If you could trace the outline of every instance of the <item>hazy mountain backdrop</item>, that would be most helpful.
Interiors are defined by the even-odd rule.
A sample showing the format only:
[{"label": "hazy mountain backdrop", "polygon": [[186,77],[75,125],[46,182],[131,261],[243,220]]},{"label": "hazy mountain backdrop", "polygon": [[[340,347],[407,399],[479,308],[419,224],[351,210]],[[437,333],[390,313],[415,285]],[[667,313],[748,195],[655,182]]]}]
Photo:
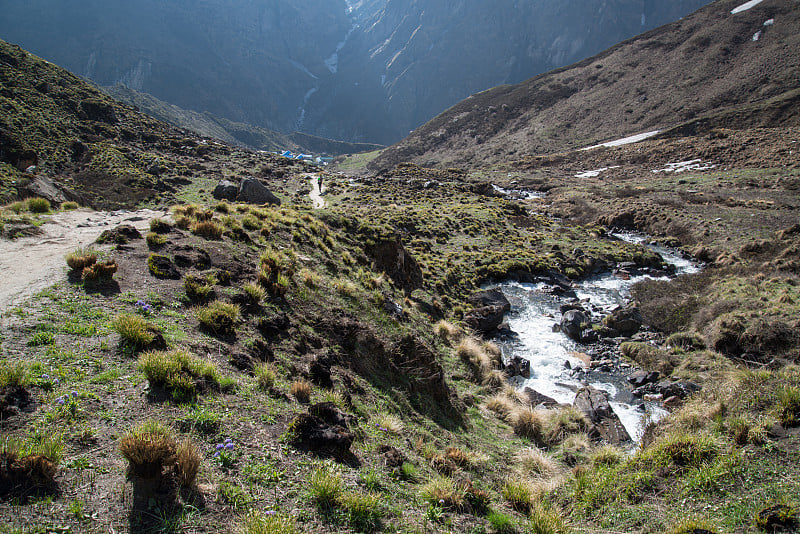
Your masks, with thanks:
[{"label": "hazy mountain backdrop", "polygon": [[704,5],[708,0],[521,0],[432,2],[417,0],[292,0],[204,0],[195,2],[142,0],[114,1],[0,0],[0,37],[105,86],[121,83],[186,109],[287,133],[298,130],[330,138],[387,144],[395,142],[432,117],[471,94],[501,84],[518,82],[537,74],[582,59],[624,39],[676,19]]}]

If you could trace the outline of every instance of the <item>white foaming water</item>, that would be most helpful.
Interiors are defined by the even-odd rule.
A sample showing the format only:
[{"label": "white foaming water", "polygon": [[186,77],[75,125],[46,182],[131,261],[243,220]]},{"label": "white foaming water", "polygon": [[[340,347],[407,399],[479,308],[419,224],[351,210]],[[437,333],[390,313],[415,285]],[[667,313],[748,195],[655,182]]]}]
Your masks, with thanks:
[{"label": "white foaming water", "polygon": [[[545,283],[532,284],[515,282],[508,282],[497,285],[511,302],[512,310],[507,317],[509,327],[516,335],[515,339],[500,341],[505,359],[518,355],[531,363],[531,378],[516,377],[511,381],[519,390],[528,387],[561,403],[572,404],[577,390],[586,384],[572,376],[571,371],[564,365],[567,361],[572,368],[585,365],[583,359],[576,355],[587,349],[559,331],[553,331],[563,299],[543,292]],[[644,412],[639,406],[642,402],[632,399],[629,386],[623,376],[607,374],[593,374],[588,383],[594,387],[608,392],[611,405],[632,438],[638,442],[647,423],[658,421],[669,412],[654,403],[644,403]],[[611,273],[603,273],[576,284],[574,288],[579,300],[588,299],[591,306],[598,307],[607,312],[628,302],[631,285],[652,276],[636,276],[624,279]],[[677,274],[698,272],[701,268],[676,252],[662,247],[649,246],[675,267]],[[617,238],[634,243],[642,243],[646,240],[640,234],[614,234]]]}]

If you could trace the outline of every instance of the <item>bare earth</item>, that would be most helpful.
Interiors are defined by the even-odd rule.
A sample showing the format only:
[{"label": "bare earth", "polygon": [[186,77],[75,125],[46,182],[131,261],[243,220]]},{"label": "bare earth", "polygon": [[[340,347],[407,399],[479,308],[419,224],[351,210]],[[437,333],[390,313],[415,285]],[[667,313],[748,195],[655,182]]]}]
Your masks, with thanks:
[{"label": "bare earth", "polygon": [[95,241],[103,231],[124,223],[132,225],[141,231],[147,229],[151,219],[158,217],[165,217],[167,213],[153,210],[98,212],[85,209],[53,214],[41,228],[43,234],[11,240],[0,239],[0,310],[4,310],[61,280],[66,280],[67,267],[64,259],[66,254],[80,247],[86,247]]},{"label": "bare earth", "polygon": [[318,184],[318,178],[316,174],[309,174],[312,188],[311,193],[310,191],[309,196],[312,200],[314,209],[320,209],[324,208],[326,203],[321,195],[325,190],[325,186],[323,185],[321,191]]}]

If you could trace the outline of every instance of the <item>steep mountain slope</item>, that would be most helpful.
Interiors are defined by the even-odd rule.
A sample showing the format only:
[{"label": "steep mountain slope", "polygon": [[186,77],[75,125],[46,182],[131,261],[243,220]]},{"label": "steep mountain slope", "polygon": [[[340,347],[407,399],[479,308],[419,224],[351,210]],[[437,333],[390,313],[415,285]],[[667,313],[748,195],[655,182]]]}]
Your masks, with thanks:
[{"label": "steep mountain slope", "polygon": [[220,176],[261,172],[275,161],[285,164],[288,160],[267,154],[250,155],[245,165],[229,161],[224,172],[220,166],[236,149],[202,139],[192,132],[176,128],[135,111],[131,107],[123,105],[76,76],[13,45],[0,41],[0,180],[0,202],[35,194],[42,195],[45,187],[51,200],[70,199],[89,206],[114,208],[129,207],[147,199],[168,202],[177,187],[208,173]]},{"label": "steep mountain slope", "polygon": [[447,3],[412,0],[377,0],[354,2],[313,0],[249,2],[242,0],[206,0],[196,3],[135,0],[126,3],[83,0],[77,5],[50,0],[23,2],[0,0],[0,36],[104,86],[120,83],[180,107],[285,133],[299,130],[320,136],[350,141],[389,144],[402,138],[411,130],[468,95],[502,83],[514,83],[541,72],[581,59],[628,37],[674,19],[706,4],[708,0],[603,0],[587,6],[584,0],[503,0],[496,2],[463,0]]},{"label": "steep mountain slope", "polygon": [[[601,141],[673,126],[709,113],[717,113],[744,105],[756,105],[800,87],[800,15],[795,2],[784,0],[767,0],[746,11],[731,14],[740,3],[736,0],[720,0],[686,18],[620,44],[596,56],[569,67],[544,74],[514,86],[503,86],[474,95],[437,117],[385,152],[372,163],[374,169],[385,168],[403,160],[443,165],[488,163],[583,147]],[[797,122],[796,107],[788,105],[786,120]]]},{"label": "steep mountain slope", "polygon": [[282,152],[286,150],[307,153],[322,153],[334,156],[342,154],[370,151],[380,149],[381,145],[350,143],[317,137],[297,132],[287,135],[248,124],[217,117],[208,112],[201,113],[183,109],[155,98],[151,95],[137,91],[123,85],[119,84],[114,86],[102,88],[105,92],[120,101],[135,107],[139,110],[157,119],[195,132],[204,136],[218,139],[230,144],[244,146],[255,150],[276,151]]},{"label": "steep mountain slope", "polygon": [[[393,132],[402,136],[445,109],[471,94],[503,83],[516,83],[536,74],[580,60],[627,38],[683,16],[709,2],[702,0],[684,0],[665,2],[634,0],[605,0],[588,3],[581,0],[558,1],[546,0],[504,0],[489,2],[469,0],[441,3],[412,0],[388,0],[383,8],[373,13],[356,10],[362,30],[351,38],[340,54],[339,70],[359,80],[358,91],[368,95],[370,90],[384,96],[383,105]],[[308,119],[319,128],[334,128],[345,118],[340,111],[348,108],[349,95],[322,90],[311,99],[316,108],[317,100],[333,98],[335,103],[322,115],[313,112]],[[345,133],[332,129],[325,134],[335,137]]]}]

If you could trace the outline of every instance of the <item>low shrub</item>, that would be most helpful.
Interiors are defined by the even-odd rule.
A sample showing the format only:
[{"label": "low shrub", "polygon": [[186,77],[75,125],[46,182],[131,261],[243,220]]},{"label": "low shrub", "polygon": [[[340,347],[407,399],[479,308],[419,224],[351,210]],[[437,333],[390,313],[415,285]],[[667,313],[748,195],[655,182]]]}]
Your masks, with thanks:
[{"label": "low shrub", "polygon": [[162,476],[163,468],[174,465],[176,459],[177,445],[171,430],[159,422],[150,420],[141,424],[120,439],[118,449],[128,462],[128,477],[157,478]]},{"label": "low shrub", "polygon": [[193,234],[209,239],[220,239],[224,233],[225,227],[217,222],[210,220],[199,220],[191,225],[190,229]]},{"label": "low shrub", "polygon": [[338,473],[328,468],[319,468],[312,473],[309,479],[309,492],[311,499],[316,506],[322,509],[329,510],[333,508],[337,505],[339,499],[343,492],[343,485],[341,477]]},{"label": "low shrub", "polygon": [[143,348],[153,343],[156,337],[157,328],[139,315],[127,314],[119,314],[111,321],[111,327],[120,335],[122,344],[127,347],[136,350]]},{"label": "low shrub", "polygon": [[50,202],[46,199],[42,198],[31,198],[26,201],[28,211],[32,213],[43,214],[51,212],[51,206]]},{"label": "low shrub", "polygon": [[233,333],[240,319],[241,313],[239,306],[234,304],[217,300],[209,304],[198,309],[196,315],[201,325],[217,335],[224,335]]},{"label": "low shrub", "polygon": [[254,369],[254,374],[257,382],[260,389],[268,389],[274,386],[276,381],[277,373],[274,366],[269,363],[258,363]]},{"label": "low shrub", "polygon": [[512,423],[515,433],[532,441],[538,445],[545,445],[546,443],[543,434],[544,422],[544,418],[541,413],[529,408],[517,408],[511,416]]},{"label": "low shrub", "polygon": [[438,476],[432,479],[420,488],[420,495],[422,499],[432,506],[441,506],[442,508],[454,511],[463,511],[467,509],[466,493],[462,487],[449,477]]},{"label": "low shrub", "polygon": [[197,393],[211,389],[221,389],[221,378],[219,372],[213,363],[199,359],[182,350],[146,352],[139,359],[139,367],[144,373],[151,385],[162,387],[171,393],[176,400],[187,400],[193,398]]},{"label": "low shrub", "polygon": [[60,208],[64,211],[70,211],[75,210],[79,208],[79,204],[76,202],[70,201],[65,202],[61,203]]},{"label": "low shrub", "polygon": [[540,449],[527,448],[517,452],[516,459],[520,465],[521,469],[525,474],[540,477],[549,477],[556,473],[559,469],[556,461],[547,455]]},{"label": "low shrub", "polygon": [[82,272],[84,268],[88,267],[96,263],[97,259],[97,254],[94,250],[80,248],[66,255],[65,259],[67,264],[72,271],[78,272]]},{"label": "low shrub", "polygon": [[12,364],[8,361],[5,360],[0,363],[0,387],[25,388],[29,383],[29,375],[27,367],[23,362],[19,362]]},{"label": "low shrub", "polygon": [[463,335],[460,329],[451,323],[445,320],[439,320],[434,327],[436,335],[449,344],[459,341]]}]

